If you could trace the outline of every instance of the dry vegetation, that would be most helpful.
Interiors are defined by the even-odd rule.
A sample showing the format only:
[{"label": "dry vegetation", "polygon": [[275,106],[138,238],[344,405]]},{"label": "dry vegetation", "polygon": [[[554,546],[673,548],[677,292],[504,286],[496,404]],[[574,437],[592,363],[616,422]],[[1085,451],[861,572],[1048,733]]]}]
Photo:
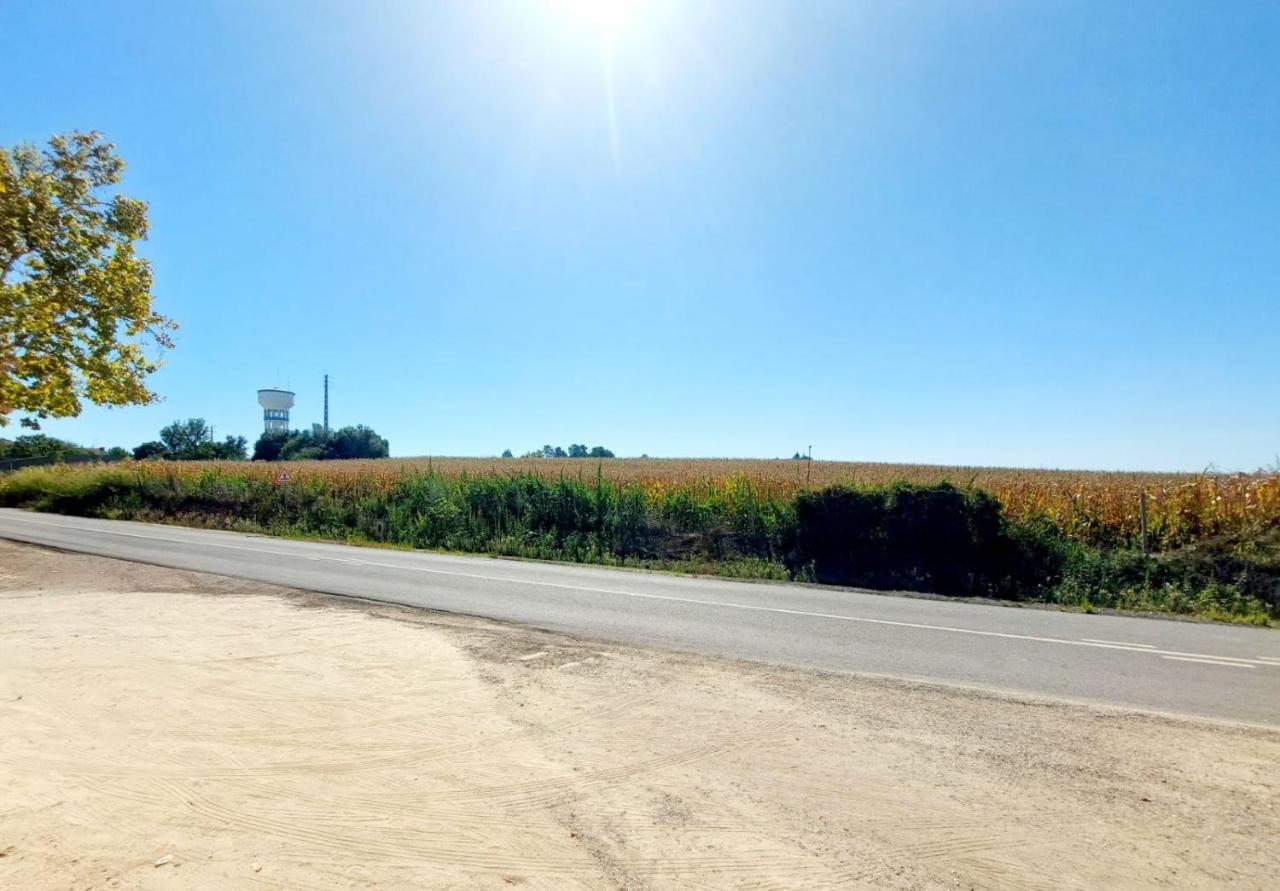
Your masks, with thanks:
[{"label": "dry vegetation", "polygon": [[749,485],[757,495],[786,501],[805,489],[839,484],[876,487],[901,482],[923,485],[945,482],[993,493],[1011,518],[1024,520],[1046,518],[1071,537],[1093,543],[1133,541],[1139,533],[1141,493],[1146,493],[1149,533],[1152,547],[1174,547],[1225,534],[1246,536],[1280,524],[1280,472],[1272,470],[1248,474],[1116,472],[792,460],[631,458],[603,460],[581,459],[420,457],[335,462],[307,461],[282,464],[210,462],[163,463],[135,465],[139,473],[190,478],[210,470],[272,480],[284,469],[297,484],[319,479],[351,489],[388,488],[406,476],[433,473],[447,478],[522,475],[593,482],[598,473],[611,482],[639,485],[650,498],[659,499],[678,490],[709,493]]},{"label": "dry vegetation", "polygon": [[[529,557],[925,591],[1180,613],[1260,623],[1280,619],[1280,471],[1245,474],[1121,473],[782,460],[425,458],[282,462],[147,461],[27,469],[0,477],[0,504],[103,517],[175,522],[269,533]],[[1140,534],[1144,499],[1147,535]]]}]

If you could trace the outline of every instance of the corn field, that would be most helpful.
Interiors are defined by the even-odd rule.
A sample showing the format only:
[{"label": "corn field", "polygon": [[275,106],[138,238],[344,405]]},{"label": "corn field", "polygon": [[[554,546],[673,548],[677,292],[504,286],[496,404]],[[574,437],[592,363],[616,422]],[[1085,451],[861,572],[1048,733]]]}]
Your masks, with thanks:
[{"label": "corn field", "polygon": [[0,475],[0,504],[111,518],[173,522],[221,528],[511,556],[669,568],[762,578],[788,578],[839,583],[1167,611],[1244,621],[1280,620],[1280,473],[1226,474],[1115,473],[782,460],[687,459],[492,459],[434,458],[284,462],[139,462],[30,468]]},{"label": "corn field", "polygon": [[[799,491],[840,484],[873,488],[899,482],[926,485],[947,481],[961,488],[977,488],[996,496],[1011,519],[1048,522],[1070,538],[1093,545],[1114,546],[1136,543],[1140,535],[1140,504],[1145,492],[1149,545],[1155,549],[1175,548],[1224,535],[1246,539],[1280,525],[1280,473],[1203,474],[1073,471],[787,460],[710,459],[546,459],[424,458],[358,461],[262,463],[244,462],[147,462],[122,464],[141,478],[193,483],[200,478],[235,478],[273,484],[284,470],[292,487],[323,486],[329,493],[354,497],[387,491],[410,476],[431,475],[447,479],[526,475],[548,480],[564,479],[590,483],[600,478],[642,493],[653,504],[677,495],[699,500],[743,497],[778,502],[790,501]],[[45,472],[93,475],[94,467],[67,467]]]}]

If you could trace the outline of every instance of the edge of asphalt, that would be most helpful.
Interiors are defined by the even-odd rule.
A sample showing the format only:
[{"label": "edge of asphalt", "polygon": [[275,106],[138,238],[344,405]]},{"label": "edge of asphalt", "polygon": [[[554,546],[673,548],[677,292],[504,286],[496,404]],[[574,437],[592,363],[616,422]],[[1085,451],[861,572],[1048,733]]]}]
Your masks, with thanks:
[{"label": "edge of asphalt", "polygon": [[[927,592],[896,589],[888,590],[782,579],[772,579],[689,572],[669,568],[589,563],[431,548],[420,548],[363,540],[343,540],[310,536],[276,535],[267,532],[236,530],[160,521],[112,520],[151,526],[226,533],[259,539],[305,542],[411,553],[434,554],[500,562],[527,563],[554,566],[601,569],[711,581],[786,586],[824,591],[841,591],[873,596],[972,604],[1005,608],[1056,612],[1079,615],[1105,615],[1229,627],[1280,630],[1280,624],[1259,625],[1245,622],[1232,622],[1198,616],[1154,611],[1125,610],[1098,606],[1086,611],[1069,605],[1030,600],[1022,601],[970,596],[951,596]],[[94,520],[107,519],[21,508],[10,508],[32,514]]]}]

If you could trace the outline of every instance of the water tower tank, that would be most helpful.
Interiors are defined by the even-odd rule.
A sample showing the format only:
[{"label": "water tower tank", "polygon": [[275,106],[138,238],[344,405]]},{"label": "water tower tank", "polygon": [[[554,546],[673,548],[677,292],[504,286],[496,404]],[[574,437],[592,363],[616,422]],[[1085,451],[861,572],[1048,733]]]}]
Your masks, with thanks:
[{"label": "water tower tank", "polygon": [[264,423],[264,432],[285,431],[290,430],[289,419],[289,410],[294,404],[294,392],[278,389],[259,389],[258,394],[258,402],[263,409]]}]

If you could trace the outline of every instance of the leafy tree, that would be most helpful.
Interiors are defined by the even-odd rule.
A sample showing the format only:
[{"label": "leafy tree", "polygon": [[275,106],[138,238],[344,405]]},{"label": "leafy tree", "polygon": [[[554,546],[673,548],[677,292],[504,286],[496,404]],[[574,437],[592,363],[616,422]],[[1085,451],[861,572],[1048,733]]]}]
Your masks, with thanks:
[{"label": "leafy tree", "polygon": [[265,431],[255,444],[252,459],[256,461],[274,461],[279,460],[283,447],[291,435],[288,431]]},{"label": "leafy tree", "polygon": [[[130,450],[117,446],[106,449],[82,446],[72,442],[41,434],[19,436],[14,440],[0,439],[0,460],[44,458],[60,461],[85,458],[107,461],[120,461],[131,457]],[[161,442],[155,441],[144,444],[133,450],[133,455],[139,458],[167,456],[167,447]],[[226,443],[214,447],[220,451],[226,451]]]},{"label": "leafy tree", "polygon": [[42,434],[22,435],[11,441],[0,442],[0,457],[12,459],[42,457],[61,459],[71,456],[86,456],[98,454],[97,450],[80,446],[74,443]]},{"label": "leafy tree", "polygon": [[321,460],[326,456],[327,434],[321,425],[315,424],[310,430],[300,431],[293,431],[281,450],[280,460]]},{"label": "leafy tree", "polygon": [[323,429],[318,424],[310,431],[294,431],[283,445],[279,454],[279,460],[310,460],[323,458],[325,446]]},{"label": "leafy tree", "polygon": [[331,459],[382,458],[389,456],[389,443],[369,427],[363,425],[342,427],[329,435],[324,457]]},{"label": "leafy tree", "polygon": [[501,458],[512,458],[514,453],[509,449],[507,449],[502,452]]},{"label": "leafy tree", "polygon": [[185,421],[175,421],[160,430],[159,437],[165,448],[167,457],[181,460],[200,457],[201,446],[208,444],[212,436],[211,430],[203,418],[191,418]]},{"label": "leafy tree", "polygon": [[0,460],[10,461],[41,458],[56,461],[65,461],[78,458],[84,458],[104,460],[119,460],[128,456],[128,452],[117,447],[106,451],[98,448],[82,446],[78,444],[43,434],[31,434],[18,437],[14,440],[0,439]]},{"label": "leafy tree", "polygon": [[185,421],[175,421],[161,430],[159,443],[144,443],[133,451],[136,458],[161,457],[172,460],[244,460],[247,456],[247,440],[241,436],[228,436],[221,442],[213,442],[212,431],[203,418],[192,418]]},{"label": "leafy tree", "polygon": [[148,441],[141,444],[133,449],[133,457],[137,460],[143,460],[153,458],[162,458],[167,456],[167,448],[163,442],[155,441]]},{"label": "leafy tree", "polygon": [[208,458],[220,460],[245,460],[247,456],[247,439],[242,436],[227,436],[222,443],[209,443]]},{"label": "leafy tree", "polygon": [[329,432],[319,425],[315,425],[308,431],[293,431],[287,434],[264,434],[255,446],[255,460],[331,460],[387,457],[389,453],[389,443],[372,429],[364,425],[350,426]]},{"label": "leafy tree", "polygon": [[147,387],[147,378],[159,365],[158,359],[149,359],[143,347],[150,343],[160,350],[173,346],[169,332],[177,326],[152,309],[152,272],[149,262],[135,254],[135,243],[147,235],[147,204],[120,194],[106,196],[105,189],[119,182],[125,164],[97,132],[54,135],[43,152],[30,144],[0,150],[0,426],[7,425],[15,412],[23,413],[22,425],[37,428],[41,419],[79,415],[84,399],[103,405],[148,404],[158,397]]},{"label": "leafy tree", "polygon": [[[526,453],[521,457],[566,458],[584,458],[588,457],[605,458],[614,458],[614,453],[608,449],[601,446],[596,446],[589,449],[585,444],[571,444],[567,451],[563,448],[558,446],[544,445],[541,449]],[[509,454],[504,453],[504,457],[509,457]]]}]

